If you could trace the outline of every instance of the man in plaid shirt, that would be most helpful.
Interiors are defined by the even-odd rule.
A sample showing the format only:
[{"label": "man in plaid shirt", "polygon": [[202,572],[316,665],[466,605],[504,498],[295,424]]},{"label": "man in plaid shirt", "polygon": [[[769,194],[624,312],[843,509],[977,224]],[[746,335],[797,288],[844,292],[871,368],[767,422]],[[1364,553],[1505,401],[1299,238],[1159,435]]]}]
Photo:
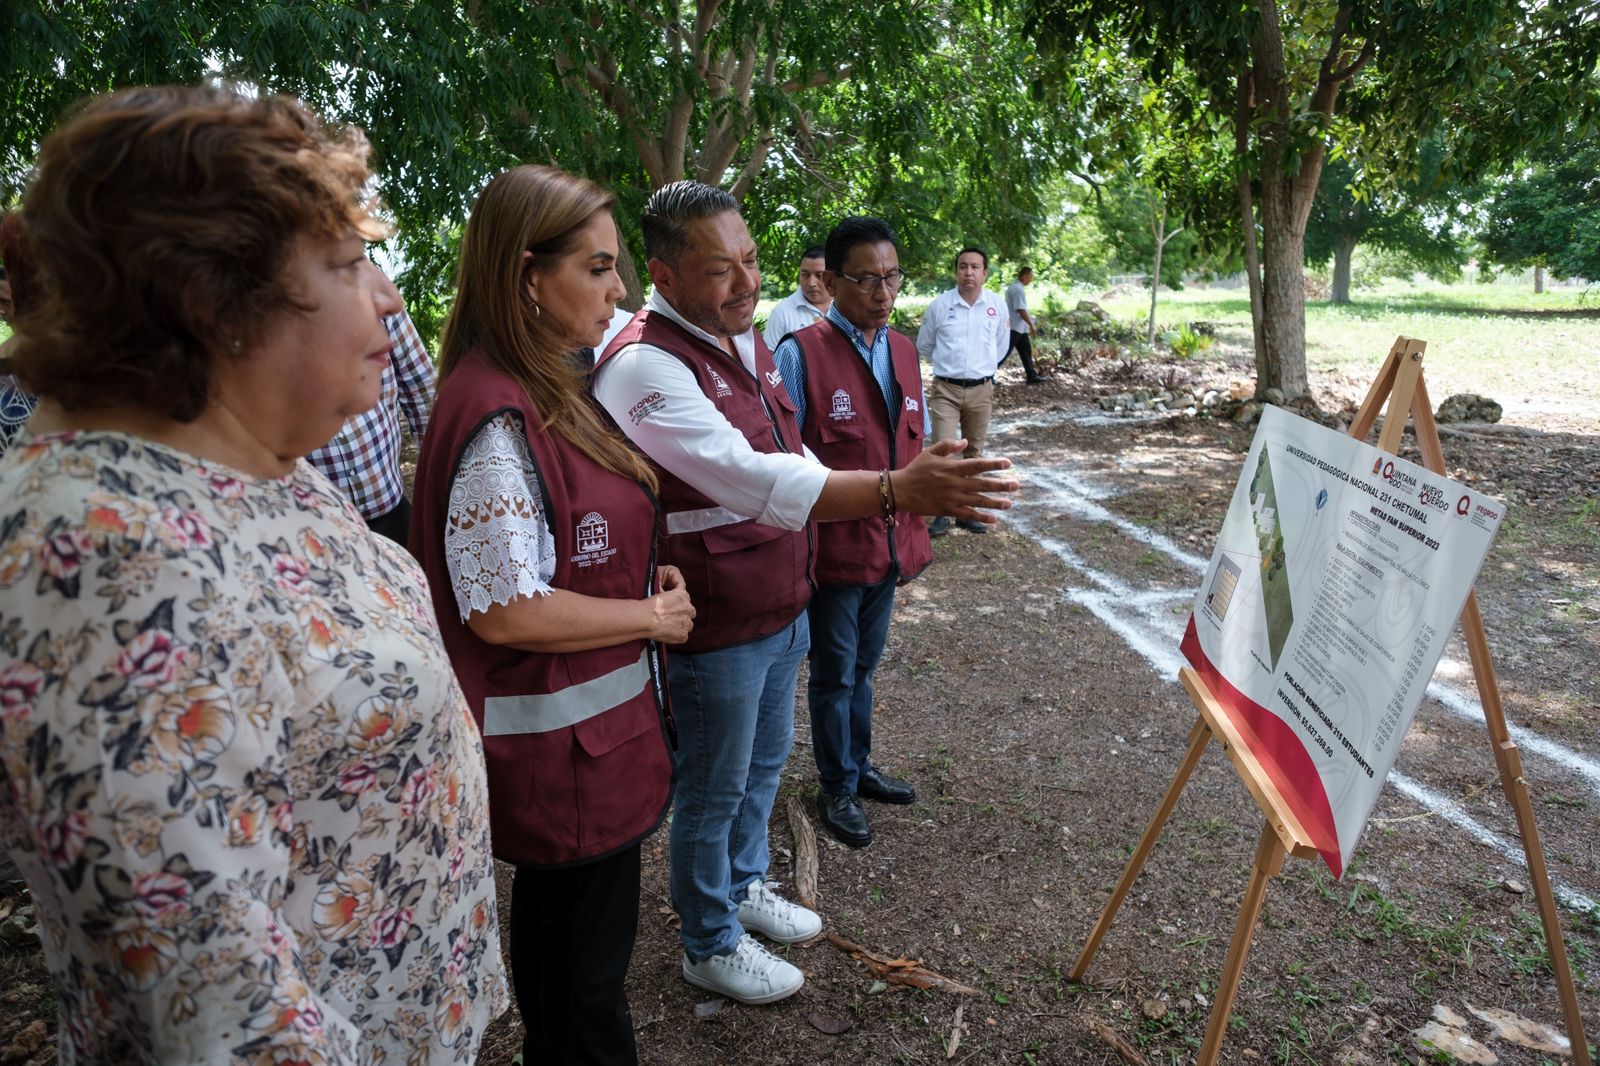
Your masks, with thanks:
[{"label": "man in plaid shirt", "polygon": [[426,429],[435,389],[435,375],[431,358],[406,311],[402,311],[384,320],[392,342],[391,363],[383,372],[379,403],[362,415],[349,419],[337,437],[306,457],[352,500],[371,529],[405,546],[407,540],[411,507],[405,496],[400,467],[401,428],[399,418],[402,407],[414,439],[420,440]]}]

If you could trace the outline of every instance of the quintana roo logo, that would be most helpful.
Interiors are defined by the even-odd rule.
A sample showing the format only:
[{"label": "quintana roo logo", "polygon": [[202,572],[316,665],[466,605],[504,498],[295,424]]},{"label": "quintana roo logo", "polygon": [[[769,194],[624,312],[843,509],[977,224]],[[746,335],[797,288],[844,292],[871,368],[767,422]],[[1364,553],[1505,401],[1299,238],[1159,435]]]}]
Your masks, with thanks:
[{"label": "quintana roo logo", "polygon": [[717,397],[732,396],[732,390],[727,384],[714,367],[706,363],[706,368],[710,375],[714,386]]},{"label": "quintana roo logo", "polygon": [[856,416],[850,395],[844,389],[838,389],[832,396],[831,418],[835,420],[853,420]]},{"label": "quintana roo logo", "polygon": [[608,523],[602,515],[597,512],[589,512],[576,525],[576,542],[579,553],[586,553],[604,551],[609,545],[609,530]]}]

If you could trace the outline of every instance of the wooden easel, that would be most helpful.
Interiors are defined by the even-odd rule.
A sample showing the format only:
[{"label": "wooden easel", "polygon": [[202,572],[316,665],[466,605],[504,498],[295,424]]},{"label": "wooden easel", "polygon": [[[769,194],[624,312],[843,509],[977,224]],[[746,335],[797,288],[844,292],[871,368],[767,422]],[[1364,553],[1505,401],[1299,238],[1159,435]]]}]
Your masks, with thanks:
[{"label": "wooden easel", "polygon": [[[1119,909],[1135,882],[1189,779],[1212,739],[1219,742],[1266,818],[1197,1061],[1197,1066],[1213,1066],[1217,1061],[1268,882],[1280,871],[1285,854],[1312,859],[1318,854],[1307,833],[1199,674],[1186,666],[1179,674],[1198,711],[1183,761],[1068,977],[1081,981]],[[1514,810],[1545,935],[1552,969],[1561,995],[1574,1066],[1592,1066],[1557,909],[1516,744],[1510,739],[1475,593],[1470,591],[1460,617],[1504,794]],[[1350,437],[1366,439],[1387,399],[1389,410],[1376,445],[1381,451],[1397,455],[1409,411],[1425,468],[1444,476],[1445,466],[1436,423],[1421,371],[1426,342],[1402,337],[1396,340],[1349,429]]]}]

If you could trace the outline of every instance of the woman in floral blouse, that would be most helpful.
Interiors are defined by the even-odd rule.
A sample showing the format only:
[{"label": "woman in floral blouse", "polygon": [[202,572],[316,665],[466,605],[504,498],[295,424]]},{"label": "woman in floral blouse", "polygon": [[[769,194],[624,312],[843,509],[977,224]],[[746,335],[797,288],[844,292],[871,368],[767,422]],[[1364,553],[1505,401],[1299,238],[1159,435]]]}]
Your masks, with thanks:
[{"label": "woman in floral blouse", "polygon": [[13,365],[42,404],[0,471],[0,841],[17,856],[41,916],[47,957],[60,999],[60,1060],[69,1063],[467,1063],[507,997],[500,961],[480,742],[442,647],[421,574],[400,549],[370,534],[354,508],[300,458],[376,401],[390,343],[382,319],[401,310],[397,292],[367,259],[364,242],[382,233],[367,204],[366,142],[357,131],[332,131],[288,99],[254,99],[227,88],[134,89],[94,100],[45,140],[24,208],[44,287],[40,312],[19,322]]}]

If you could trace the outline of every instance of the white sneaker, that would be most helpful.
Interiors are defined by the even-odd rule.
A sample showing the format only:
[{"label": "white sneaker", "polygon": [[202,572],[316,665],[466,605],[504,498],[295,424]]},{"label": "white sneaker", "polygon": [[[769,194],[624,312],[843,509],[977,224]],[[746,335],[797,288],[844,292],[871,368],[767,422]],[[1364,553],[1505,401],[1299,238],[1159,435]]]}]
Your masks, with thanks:
[{"label": "white sneaker", "polygon": [[772,954],[748,934],[744,934],[733,952],[708,958],[697,963],[684,956],[682,967],[684,977],[689,983],[746,1004],[767,1004],[786,998],[800,989],[804,982],[804,976],[798,968]]},{"label": "white sneaker", "polygon": [[739,903],[738,919],[747,931],[760,933],[768,939],[780,943],[795,943],[808,940],[818,935],[822,929],[822,920],[818,914],[802,906],[787,901],[774,892],[771,884],[758,880],[749,885],[745,899]]}]

